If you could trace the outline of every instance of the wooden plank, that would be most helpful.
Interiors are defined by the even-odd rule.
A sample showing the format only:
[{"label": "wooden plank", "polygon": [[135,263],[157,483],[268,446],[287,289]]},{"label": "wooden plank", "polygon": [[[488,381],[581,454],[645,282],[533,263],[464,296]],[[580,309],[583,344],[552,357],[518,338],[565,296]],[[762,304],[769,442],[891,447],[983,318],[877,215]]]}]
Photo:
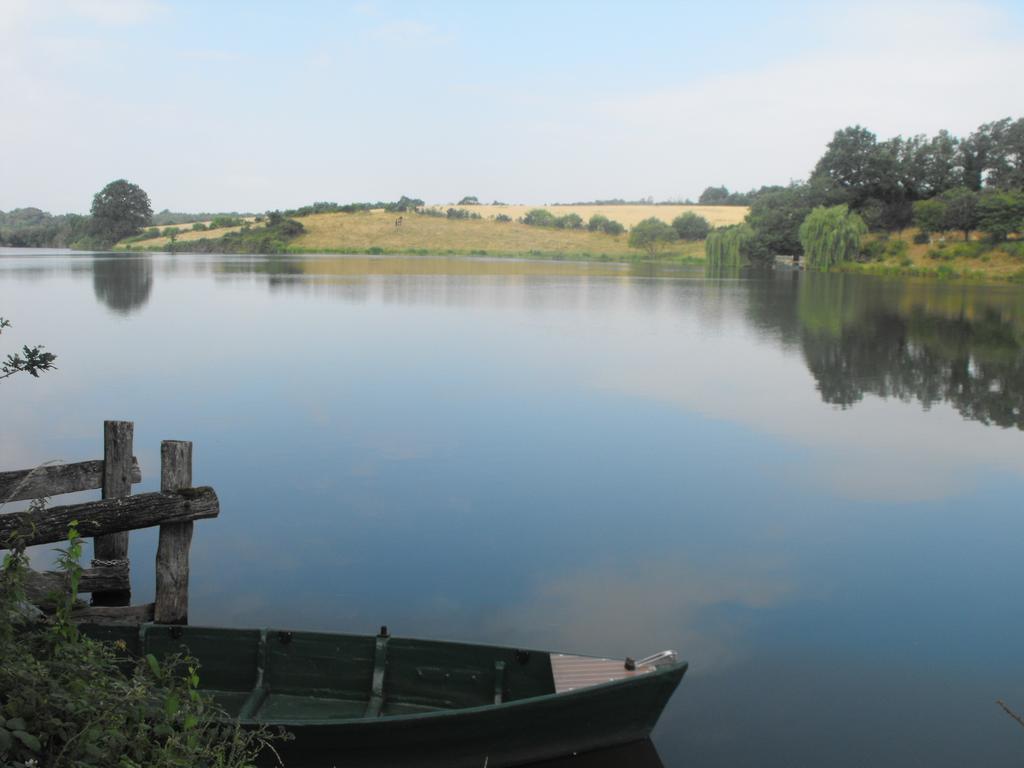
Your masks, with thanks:
[{"label": "wooden plank", "polygon": [[102,624],[139,624],[153,621],[154,603],[140,605],[128,606],[105,607],[91,606],[76,610],[72,612],[72,620],[77,621]]},{"label": "wooden plank", "polygon": [[[193,522],[188,522],[164,524],[160,528],[156,562],[155,622],[167,624],[188,624],[189,551],[193,532]],[[162,441],[161,446],[161,491],[172,491],[192,486],[192,443],[187,441]]]},{"label": "wooden plank", "polygon": [[0,547],[4,547],[16,537],[22,536],[27,546],[65,541],[70,522],[77,520],[81,537],[97,536],[114,531],[126,531],[174,522],[183,522],[214,517],[219,514],[219,502],[213,489],[208,486],[169,492],[156,492],[118,498],[48,508],[34,514],[23,512],[0,515]]},{"label": "wooden plank", "polygon": [[[131,496],[130,459],[133,453],[133,422],[123,421],[104,421],[104,459],[102,492],[103,500]],[[94,541],[94,560],[99,561],[127,561],[129,536],[127,529],[120,529],[96,537]],[[127,606],[130,602],[130,594],[130,590],[101,591],[93,593],[92,604],[96,606]]]},{"label": "wooden plank", "polygon": [[655,666],[638,665],[632,670],[626,668],[623,660],[588,657],[564,654],[551,654],[550,658],[556,693],[561,693],[645,674],[655,671]]},{"label": "wooden plank", "polygon": [[[79,593],[107,590],[120,590],[127,589],[129,585],[129,570],[127,565],[88,568],[83,569],[79,584]],[[68,588],[67,576],[64,572],[51,571],[43,572],[29,571],[26,580],[26,595],[31,602],[39,603],[51,593],[65,594]]]},{"label": "wooden plank", "polygon": [[[33,499],[102,488],[104,460],[92,460],[79,462],[40,466],[33,469],[4,472],[0,472],[0,503]],[[140,483],[142,478],[137,457],[132,456],[131,483]]]}]

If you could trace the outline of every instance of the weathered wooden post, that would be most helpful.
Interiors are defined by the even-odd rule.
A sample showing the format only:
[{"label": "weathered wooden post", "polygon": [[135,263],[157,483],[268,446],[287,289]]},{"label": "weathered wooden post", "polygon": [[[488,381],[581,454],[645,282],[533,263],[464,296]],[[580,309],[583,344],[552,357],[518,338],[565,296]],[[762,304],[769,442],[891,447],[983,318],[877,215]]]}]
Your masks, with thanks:
[{"label": "weathered wooden post", "polygon": [[[158,548],[156,558],[155,608],[154,622],[167,624],[188,624],[189,550],[193,532],[193,521],[180,523],[168,523],[160,526]],[[188,441],[162,441],[161,446],[161,491],[175,491],[192,486],[192,443]]]},{"label": "weathered wooden post", "polygon": [[[133,445],[133,421],[104,421],[104,453],[102,498],[107,499],[122,497],[131,495]],[[94,558],[92,562],[93,567],[112,566],[128,566],[128,549],[129,535],[127,530],[95,537],[94,542]],[[92,592],[92,604],[98,606],[129,606],[131,596],[130,589]]]}]

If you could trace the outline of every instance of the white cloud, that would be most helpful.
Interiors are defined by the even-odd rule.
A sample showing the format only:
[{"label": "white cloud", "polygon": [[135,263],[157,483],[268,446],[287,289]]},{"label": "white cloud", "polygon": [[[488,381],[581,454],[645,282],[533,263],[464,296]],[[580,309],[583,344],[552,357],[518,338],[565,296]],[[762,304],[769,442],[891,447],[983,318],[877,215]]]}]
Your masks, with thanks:
[{"label": "white cloud", "polygon": [[903,6],[868,4],[809,20],[808,35],[822,35],[821,44],[808,53],[793,57],[780,50],[776,59],[760,63],[755,69],[707,77],[682,85],[607,100],[594,106],[594,120],[607,125],[606,144],[619,142],[631,147],[631,166],[668,169],[656,183],[663,188],[683,177],[692,191],[723,180],[735,189],[805,177],[835,130],[859,122],[883,137],[949,129],[960,135],[1020,107],[1007,97],[1020,91],[1020,72],[1024,71],[1024,47],[1000,30],[1011,28],[999,12],[979,4],[941,3]]}]

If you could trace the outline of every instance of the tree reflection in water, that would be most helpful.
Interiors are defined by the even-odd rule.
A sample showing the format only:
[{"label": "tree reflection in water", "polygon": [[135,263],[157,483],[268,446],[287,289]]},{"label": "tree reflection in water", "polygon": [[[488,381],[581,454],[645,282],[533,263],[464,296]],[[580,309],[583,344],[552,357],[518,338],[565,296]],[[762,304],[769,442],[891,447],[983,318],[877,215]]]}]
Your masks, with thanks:
[{"label": "tree reflection in water", "polygon": [[93,285],[96,298],[117,314],[128,315],[142,308],[149,300],[153,282],[153,267],[152,258],[149,254],[115,255],[106,254],[93,257]]},{"label": "tree reflection in water", "polygon": [[777,328],[786,344],[798,344],[824,401],[844,408],[853,406],[867,394],[918,402],[925,408],[944,401],[952,405],[966,418],[988,424],[1024,429],[1024,292],[1012,287],[908,280],[878,280],[855,275],[806,273],[798,275],[782,273],[767,284],[751,283],[751,312],[756,323]]}]

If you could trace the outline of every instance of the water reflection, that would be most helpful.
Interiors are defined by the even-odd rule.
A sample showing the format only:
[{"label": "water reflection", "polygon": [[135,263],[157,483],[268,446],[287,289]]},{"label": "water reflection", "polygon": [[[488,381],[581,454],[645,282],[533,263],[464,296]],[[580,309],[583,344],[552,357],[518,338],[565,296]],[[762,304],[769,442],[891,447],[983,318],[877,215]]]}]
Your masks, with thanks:
[{"label": "water reflection", "polygon": [[751,284],[750,318],[761,327],[774,328],[786,344],[798,344],[824,402],[846,408],[856,405],[866,394],[917,402],[926,409],[940,402],[949,402],[964,418],[998,426],[1024,429],[1024,293],[1011,287],[936,283],[908,280],[877,280],[854,275],[806,274],[783,274],[769,281]]},{"label": "water reflection", "polygon": [[[528,768],[665,768],[656,749],[650,740],[646,739],[617,747],[607,748],[561,758],[531,763]],[[333,768],[337,766],[355,766],[351,755],[339,750],[337,743],[329,743],[314,749],[304,749],[301,754],[289,755],[286,764],[289,768]],[[432,755],[425,755],[422,762],[402,762],[400,768],[416,768],[421,765],[434,768],[445,763]],[[370,756],[365,764],[377,768],[381,764]],[[264,764],[277,766],[268,757]]]},{"label": "water reflection", "polygon": [[121,315],[128,315],[142,308],[149,300],[153,284],[153,257],[147,254],[129,255],[100,254],[93,257],[93,287],[96,298],[114,312]]}]

